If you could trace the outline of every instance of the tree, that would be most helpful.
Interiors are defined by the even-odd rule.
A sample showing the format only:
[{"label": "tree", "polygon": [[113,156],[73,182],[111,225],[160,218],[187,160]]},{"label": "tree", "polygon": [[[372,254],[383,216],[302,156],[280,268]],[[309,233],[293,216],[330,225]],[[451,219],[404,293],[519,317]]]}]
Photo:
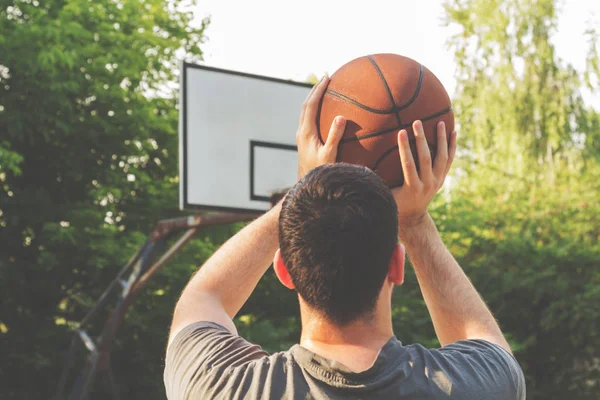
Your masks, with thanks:
[{"label": "tree", "polygon": [[[177,214],[177,116],[175,88],[170,85],[176,79],[180,50],[190,60],[199,60],[207,19],[194,28],[187,2],[176,0],[110,1],[52,0],[44,1],[1,1],[0,6],[0,261],[0,338],[4,361],[0,369],[3,398],[48,399],[54,391],[73,324],[82,317],[119,268],[136,251],[157,220]],[[131,348],[117,366],[118,381],[133,392],[161,394],[162,382],[153,375],[152,381],[138,378],[159,367],[173,300],[160,302],[152,315],[165,320],[157,327],[146,318],[145,324],[123,342],[145,348],[162,349],[153,354],[154,369],[143,364],[148,360]],[[182,254],[173,265],[174,271],[160,277],[167,290],[175,272],[188,274],[214,246],[208,238],[189,247],[197,252]],[[165,294],[154,287],[141,300],[152,305]],[[224,235],[216,233],[216,241]]]},{"label": "tree", "polygon": [[551,40],[557,28],[558,1],[553,0],[455,0],[446,2],[447,22],[457,28],[458,33],[449,40],[458,64],[455,106],[460,124],[459,145],[462,150],[457,165],[459,172],[454,184],[450,202],[442,207],[452,216],[440,224],[463,265],[489,302],[510,339],[526,372],[529,399],[596,399],[600,391],[600,375],[598,367],[600,342],[595,332],[598,316],[600,265],[600,229],[595,222],[599,217],[600,186],[596,177],[600,169],[600,115],[582,99],[586,89],[598,94],[598,59],[597,32],[588,30],[589,48],[586,71],[579,71],[558,57]]},{"label": "tree", "polygon": [[[0,370],[0,384],[5,398],[48,399],[53,392],[72,330],[119,269],[139,247],[157,220],[177,215],[177,110],[175,86],[179,48],[193,61],[199,59],[206,22],[191,28],[191,15],[180,0],[110,1],[64,0],[0,2],[0,264],[0,344],[4,357]],[[454,0],[446,2],[448,22],[459,29],[451,41],[458,64],[458,94],[454,103],[457,112],[461,153],[457,160],[450,192],[436,199],[431,210],[446,243],[495,312],[525,370],[531,399],[598,399],[600,376],[598,365],[600,342],[594,328],[600,315],[599,267],[600,241],[599,213],[600,116],[582,100],[583,90],[598,91],[599,67],[597,33],[590,27],[587,71],[578,71],[558,58],[550,40],[556,27],[556,0]],[[145,289],[129,313],[113,351],[113,369],[124,398],[163,398],[162,371],[168,324],[175,301],[193,271],[239,226],[213,228],[191,243]],[[285,290],[270,270],[235,320],[241,334],[273,351],[286,349],[299,339],[300,323],[295,293]],[[395,333],[405,343],[438,344],[412,270],[407,268],[406,284],[396,291],[393,308]]]},{"label": "tree", "polygon": [[597,113],[583,102],[582,93],[586,86],[597,92],[598,86],[593,84],[592,76],[599,77],[596,32],[592,29],[588,30],[589,51],[587,71],[581,72],[558,58],[551,39],[557,28],[557,0],[496,0],[491,2],[485,1],[452,1],[447,3],[448,22],[459,26],[460,31],[448,41],[454,51],[458,66],[457,76],[458,92],[456,101],[462,127],[468,130],[468,135],[463,135],[462,147],[470,152],[469,161],[502,167],[504,172],[537,181],[554,181],[562,171],[570,173],[579,172],[587,158],[597,158],[600,133]]}]

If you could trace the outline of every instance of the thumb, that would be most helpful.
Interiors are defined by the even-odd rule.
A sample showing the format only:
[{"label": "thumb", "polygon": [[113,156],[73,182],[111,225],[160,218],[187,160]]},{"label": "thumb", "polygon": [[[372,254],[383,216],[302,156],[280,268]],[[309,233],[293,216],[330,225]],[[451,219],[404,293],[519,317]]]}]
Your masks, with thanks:
[{"label": "thumb", "polygon": [[327,154],[326,157],[330,162],[335,162],[337,156],[337,152],[339,144],[344,134],[346,125],[346,119],[341,116],[334,117],[324,148]]}]

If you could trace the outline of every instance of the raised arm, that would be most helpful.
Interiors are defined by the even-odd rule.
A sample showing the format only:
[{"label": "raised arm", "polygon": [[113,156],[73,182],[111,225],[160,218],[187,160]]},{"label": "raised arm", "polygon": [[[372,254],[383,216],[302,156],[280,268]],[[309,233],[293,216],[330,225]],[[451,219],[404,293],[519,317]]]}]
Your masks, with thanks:
[{"label": "raised arm", "polygon": [[[247,300],[272,261],[278,246],[278,224],[280,204],[243,229],[222,246],[199,270],[192,278],[182,293],[175,309],[169,339],[169,344],[181,330],[190,324],[200,321],[214,322],[223,326],[233,333],[237,333],[232,319]],[[337,147],[345,129],[345,120],[339,117],[335,119],[326,143],[322,146],[317,137],[316,120],[319,102],[325,91],[329,80],[326,76],[312,89],[303,105],[298,131],[296,137],[299,158],[298,171],[299,179],[311,169],[323,164],[336,161]]]},{"label": "raised arm", "polygon": [[401,131],[398,136],[398,141],[405,180],[405,184],[400,188],[394,190],[399,212],[399,237],[405,247],[413,266],[437,335],[442,346],[464,339],[483,339],[499,345],[511,353],[511,349],[492,314],[469,279],[445,246],[432,219],[427,212],[427,206],[442,185],[452,163],[456,147],[456,132],[451,132],[449,145],[443,121],[438,126],[438,140],[437,153],[433,168],[421,121],[413,123],[420,169],[418,173],[410,148],[406,130]]}]

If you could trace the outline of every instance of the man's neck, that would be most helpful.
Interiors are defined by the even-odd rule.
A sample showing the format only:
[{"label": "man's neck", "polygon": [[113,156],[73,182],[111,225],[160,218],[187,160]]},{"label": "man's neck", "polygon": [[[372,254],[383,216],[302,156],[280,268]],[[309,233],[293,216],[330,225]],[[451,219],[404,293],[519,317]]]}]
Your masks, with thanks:
[{"label": "man's neck", "polygon": [[300,342],[301,346],[321,356],[341,363],[354,372],[359,372],[368,369],[375,361],[382,347],[394,336],[390,313],[375,312],[370,316],[343,326],[339,326],[312,312],[302,304],[301,311],[303,328]]}]

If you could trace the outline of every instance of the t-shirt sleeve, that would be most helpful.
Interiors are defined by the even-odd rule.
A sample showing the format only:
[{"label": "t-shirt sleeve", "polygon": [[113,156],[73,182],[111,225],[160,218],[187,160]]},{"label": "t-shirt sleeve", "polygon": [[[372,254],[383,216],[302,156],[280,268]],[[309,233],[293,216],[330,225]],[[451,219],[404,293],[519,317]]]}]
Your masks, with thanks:
[{"label": "t-shirt sleeve", "polygon": [[526,396],[524,373],[513,355],[500,346],[485,340],[463,340],[444,347],[439,351],[447,358],[455,361],[461,366],[461,370],[466,376],[462,382],[466,385],[462,390],[469,392],[472,387],[480,386],[490,394],[495,394],[494,399],[519,400],[525,400]]},{"label": "t-shirt sleeve", "polygon": [[490,400],[525,400],[526,396],[525,381],[522,370],[514,357],[499,345],[483,340],[462,340],[435,350],[426,351],[422,355],[428,383],[452,399],[480,399],[484,398]]},{"label": "t-shirt sleeve", "polygon": [[186,399],[190,393],[197,392],[199,388],[205,385],[211,386],[216,383],[210,381],[220,377],[225,369],[242,365],[269,355],[258,346],[250,343],[244,339],[231,333],[225,328],[215,323],[209,322],[198,322],[188,326],[178,333],[168,348],[165,361],[164,382],[168,400]]}]

